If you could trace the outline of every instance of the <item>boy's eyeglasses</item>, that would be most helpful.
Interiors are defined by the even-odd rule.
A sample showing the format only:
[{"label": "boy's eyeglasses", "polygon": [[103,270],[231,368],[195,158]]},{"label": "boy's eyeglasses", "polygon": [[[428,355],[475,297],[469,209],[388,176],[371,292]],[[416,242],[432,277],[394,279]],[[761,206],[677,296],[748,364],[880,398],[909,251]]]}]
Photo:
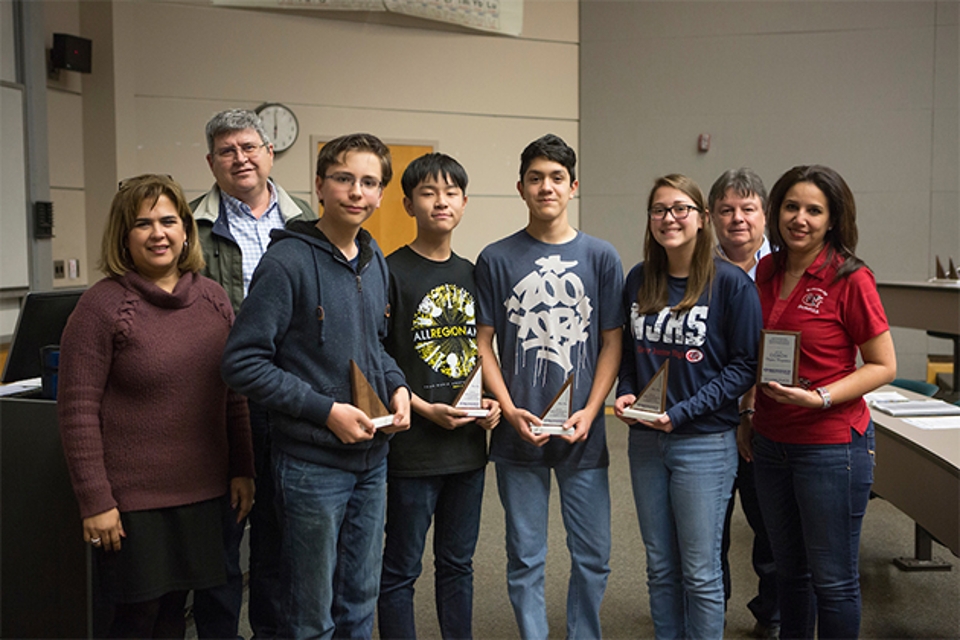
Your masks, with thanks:
[{"label": "boy's eyeglasses", "polygon": [[687,218],[692,211],[701,211],[698,207],[692,205],[682,204],[676,204],[670,207],[666,207],[658,205],[653,207],[648,210],[649,217],[654,220],[661,220],[665,218],[668,213],[672,213],[675,220],[681,221]]},{"label": "boy's eyeglasses", "polygon": [[234,161],[238,159],[241,153],[246,158],[252,159],[257,157],[262,149],[267,146],[266,143],[257,144],[253,143],[246,143],[238,146],[225,147],[214,151],[214,155],[219,159],[225,161]]},{"label": "boy's eyeglasses", "polygon": [[380,189],[382,185],[381,181],[371,177],[364,177],[358,178],[351,174],[338,172],[324,177],[325,180],[330,180],[338,187],[344,189],[349,189],[359,182],[361,188],[364,192],[371,193],[375,193]]}]

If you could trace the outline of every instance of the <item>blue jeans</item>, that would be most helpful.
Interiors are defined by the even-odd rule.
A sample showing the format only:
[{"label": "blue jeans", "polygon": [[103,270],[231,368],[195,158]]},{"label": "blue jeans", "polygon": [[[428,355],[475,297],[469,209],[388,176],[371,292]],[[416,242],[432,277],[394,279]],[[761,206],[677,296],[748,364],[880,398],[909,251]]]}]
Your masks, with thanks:
[{"label": "blue jeans", "polygon": [[305,461],[280,451],[274,451],[277,488],[276,501],[282,529],[281,566],[283,618],[280,636],[290,638],[371,638],[380,576],[384,520],[386,461],[365,472],[350,472]]},{"label": "blue jeans", "polygon": [[735,503],[733,495],[739,492],[742,510],[750,527],[754,534],[752,549],[752,566],[758,578],[758,592],[746,605],[759,623],[765,626],[779,625],[780,619],[777,587],[776,568],[769,540],[763,520],[756,489],[753,463],[739,456],[737,474],[732,495],[727,510],[724,525],[721,561],[723,569],[725,601],[729,601],[732,591],[728,553],[731,544],[730,529]]},{"label": "blue jeans", "polygon": [[816,627],[820,638],[856,638],[859,634],[861,603],[858,566],[860,533],[873,479],[874,453],[874,430],[871,422],[863,437],[851,429],[851,444],[807,445],[777,443],[755,433],[753,446],[758,495],[777,566],[782,638],[813,638]]},{"label": "blue jeans", "polygon": [[243,591],[243,577],[240,565],[240,546],[246,522],[237,523],[236,518],[237,512],[230,507],[230,495],[223,497],[223,511],[222,522],[224,541],[224,558],[227,582],[220,586],[194,591],[193,612],[198,639],[214,639],[237,638]]},{"label": "blue jeans", "polygon": [[682,435],[632,428],[629,437],[629,456],[634,497],[642,536],[646,550],[648,587],[651,613],[656,637],[661,640],[678,638],[719,639],[723,637],[724,617],[724,596],[720,555],[723,524],[737,466],[737,452],[735,430],[701,435]]},{"label": "blue jeans", "polygon": [[266,409],[254,402],[249,403],[256,474],[256,499],[249,516],[250,530],[249,591],[248,616],[254,638],[277,638],[281,621],[281,607],[280,548],[282,539],[275,501],[276,485],[274,476],[269,419]]},{"label": "blue jeans", "polygon": [[386,535],[378,608],[379,635],[382,640],[416,638],[413,598],[414,584],[421,573],[425,540],[431,521],[435,519],[433,538],[436,606],[442,638],[472,638],[473,569],[472,560],[478,539],[484,484],[483,468],[461,473],[421,477],[390,477],[388,482]]},{"label": "blue jeans", "polygon": [[249,406],[256,475],[256,489],[255,502],[247,520],[236,522],[236,513],[226,501],[223,523],[227,574],[227,583],[221,586],[195,592],[193,608],[198,638],[237,638],[242,599],[243,577],[240,565],[240,548],[247,521],[250,525],[249,595],[248,612],[254,638],[277,638],[280,619],[280,547],[281,539],[274,501],[275,487],[267,410],[251,401]]},{"label": "blue jeans", "polygon": [[[571,558],[571,570],[568,588],[566,637],[572,640],[582,638],[601,639],[600,608],[609,575],[610,539],[610,494],[607,468],[571,470],[556,468],[555,472],[560,492],[561,510],[567,536],[567,545]],[[544,570],[547,551],[548,513],[551,469],[544,467],[525,467],[497,462],[496,469],[500,499],[505,511],[506,529],[508,591],[522,639],[546,639],[549,633],[544,593]]]}]

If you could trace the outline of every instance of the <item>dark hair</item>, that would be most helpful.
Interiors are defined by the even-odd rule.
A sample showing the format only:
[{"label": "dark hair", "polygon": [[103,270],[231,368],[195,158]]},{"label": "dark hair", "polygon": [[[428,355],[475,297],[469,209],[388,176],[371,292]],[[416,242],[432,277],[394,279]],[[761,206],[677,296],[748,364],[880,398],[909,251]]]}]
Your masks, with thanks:
[{"label": "dark hair", "polygon": [[410,163],[405,170],[401,178],[401,184],[404,195],[408,198],[412,198],[414,189],[425,180],[431,177],[444,180],[449,183],[455,184],[465,195],[468,182],[468,176],[462,165],[456,160],[450,156],[442,153],[435,152],[423,155]]},{"label": "dark hair", "polygon": [[185,231],[186,247],[181,253],[178,267],[181,273],[188,272],[198,273],[204,268],[205,264],[199,240],[197,225],[185,195],[178,183],[169,176],[156,174],[144,174],[122,181],[113,199],[106,227],[102,238],[99,268],[108,276],[122,276],[129,271],[136,271],[133,261],[125,247],[126,241],[144,202],[150,202],[153,208],[161,196],[166,196],[177,210]]},{"label": "dark hair", "polygon": [[213,154],[216,138],[223,135],[252,128],[260,137],[264,144],[270,145],[271,141],[263,127],[261,119],[255,112],[241,109],[232,109],[216,113],[207,124],[205,128],[206,139],[209,153]]},{"label": "dark hair", "polygon": [[357,151],[374,153],[380,159],[381,169],[381,186],[385,188],[391,180],[393,175],[390,151],[386,145],[374,135],[365,133],[356,133],[342,136],[327,142],[318,153],[317,166],[317,175],[324,178],[328,168],[342,162],[345,154]]},{"label": "dark hair", "polygon": [[[648,196],[647,210],[651,209],[656,192],[661,188],[672,188],[680,191],[692,199],[698,210],[704,225],[698,232],[684,296],[678,304],[673,307],[673,311],[687,311],[695,305],[704,291],[710,289],[715,275],[714,252],[714,237],[710,217],[705,211],[702,191],[692,179],[680,174],[670,174],[657,179]],[[656,241],[650,229],[650,219],[648,214],[645,234],[644,255],[644,279],[636,297],[639,314],[657,313],[667,305],[669,293],[668,275],[669,265],[666,250]]]},{"label": "dark hair", "polygon": [[553,134],[547,134],[530,143],[521,153],[520,178],[522,182],[531,163],[538,158],[542,158],[559,163],[566,168],[570,176],[571,185],[576,178],[575,168],[576,164],[576,153],[564,140]]},{"label": "dark hair", "polygon": [[827,201],[829,218],[828,227],[824,240],[828,251],[827,259],[821,268],[825,268],[841,257],[844,261],[837,272],[834,281],[849,275],[866,264],[854,254],[859,239],[856,223],[856,207],[854,197],[848,185],[836,171],[823,165],[801,165],[791,169],[781,176],[771,190],[768,214],[768,231],[771,247],[775,249],[774,261],[778,270],[785,267],[787,255],[786,246],[780,233],[779,224],[781,208],[787,192],[798,183],[808,182],[816,186],[824,195]]},{"label": "dark hair", "polygon": [[715,206],[718,201],[724,198],[727,192],[732,189],[740,198],[748,198],[755,195],[761,200],[761,208],[766,212],[768,201],[767,193],[761,178],[750,168],[743,167],[739,169],[725,171],[712,185],[708,199],[709,212],[714,213]]}]

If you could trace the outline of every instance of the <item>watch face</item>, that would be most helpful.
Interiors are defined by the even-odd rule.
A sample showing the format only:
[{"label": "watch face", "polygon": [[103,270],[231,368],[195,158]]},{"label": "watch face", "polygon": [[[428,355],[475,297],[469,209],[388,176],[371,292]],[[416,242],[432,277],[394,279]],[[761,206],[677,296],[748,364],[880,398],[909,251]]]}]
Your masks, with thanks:
[{"label": "watch face", "polygon": [[267,135],[271,138],[276,152],[282,152],[290,148],[297,139],[299,131],[299,125],[295,115],[289,108],[280,104],[268,104],[257,110]]}]

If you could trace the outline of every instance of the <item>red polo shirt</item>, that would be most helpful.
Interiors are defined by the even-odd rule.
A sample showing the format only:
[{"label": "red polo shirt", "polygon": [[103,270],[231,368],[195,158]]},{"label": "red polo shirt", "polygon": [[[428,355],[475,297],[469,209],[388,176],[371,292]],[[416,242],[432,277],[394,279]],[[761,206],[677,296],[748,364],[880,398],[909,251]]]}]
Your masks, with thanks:
[{"label": "red polo shirt", "polygon": [[[833,281],[844,258],[837,258],[821,270],[828,256],[825,248],[803,275],[800,281],[785,301],[780,299],[784,273],[775,271],[772,254],[758,264],[757,277],[765,329],[800,331],[799,385],[807,389],[814,389],[843,378],[856,370],[858,346],[881,334],[889,328],[872,272],[864,266],[846,277]],[[870,415],[865,401],[861,398],[834,405],[828,409],[812,409],[778,403],[758,389],[754,425],[757,432],[774,441],[799,444],[837,444],[851,442],[851,427],[862,435],[868,426]]]}]

